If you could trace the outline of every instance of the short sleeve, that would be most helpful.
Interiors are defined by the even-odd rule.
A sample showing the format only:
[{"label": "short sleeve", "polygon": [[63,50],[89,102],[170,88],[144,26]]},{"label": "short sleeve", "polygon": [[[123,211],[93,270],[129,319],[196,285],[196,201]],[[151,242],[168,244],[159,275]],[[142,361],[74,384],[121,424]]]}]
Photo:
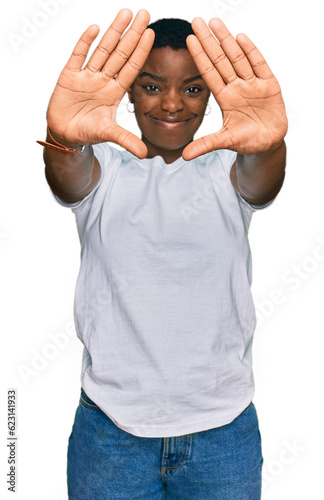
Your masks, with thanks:
[{"label": "short sleeve", "polygon": [[241,203],[249,207],[252,211],[256,211],[269,207],[275,201],[276,197],[264,204],[260,205],[255,205],[248,202],[238,193],[237,194],[237,195]]}]

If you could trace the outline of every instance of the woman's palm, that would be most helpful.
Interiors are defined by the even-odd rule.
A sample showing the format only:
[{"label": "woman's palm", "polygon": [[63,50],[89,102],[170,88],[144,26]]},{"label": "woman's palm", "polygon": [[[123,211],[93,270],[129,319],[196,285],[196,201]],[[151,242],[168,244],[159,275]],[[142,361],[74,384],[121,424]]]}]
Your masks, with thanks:
[{"label": "woman's palm", "polygon": [[220,107],[223,117],[223,127],[219,131],[194,141],[186,147],[183,153],[184,158],[188,160],[216,149],[230,149],[242,154],[255,154],[269,150],[273,146],[281,142],[287,132],[287,120],[284,103],[279,85],[262,55],[251,41],[244,35],[240,35],[235,39],[220,19],[213,19],[210,23],[210,27],[219,40],[217,41],[201,18],[196,18],[192,23],[196,36],[190,35],[188,42],[188,47],[199,70]]},{"label": "woman's palm", "polygon": [[82,69],[90,47],[98,33],[98,27],[94,25],[87,29],[78,42],[67,64],[61,74],[51,97],[47,113],[47,119],[49,128],[65,141],[71,144],[93,144],[109,141],[116,143],[127,149],[138,156],[144,157],[146,153],[146,147],[140,139],[117,124],[116,119],[117,108],[121,100],[142,67],[151,49],[154,38],[153,30],[146,30],[149,19],[148,11],[143,10],[138,13],[128,31],[120,38],[123,32],[128,25],[132,15],[128,9],[123,9],[118,14],[116,18],[101,40],[84,69]]}]

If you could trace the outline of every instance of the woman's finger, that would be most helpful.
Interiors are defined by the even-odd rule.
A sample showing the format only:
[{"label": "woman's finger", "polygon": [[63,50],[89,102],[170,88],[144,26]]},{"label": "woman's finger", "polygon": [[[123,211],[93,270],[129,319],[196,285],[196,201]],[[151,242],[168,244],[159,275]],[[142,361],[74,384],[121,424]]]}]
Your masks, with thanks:
[{"label": "woman's finger", "polygon": [[88,62],[85,69],[91,73],[94,73],[100,71],[113,51],[117,45],[124,31],[129,24],[133,16],[132,12],[128,9],[123,9],[119,11],[113,22],[103,36],[99,44],[93,53]]},{"label": "woman's finger", "polygon": [[143,66],[151,50],[154,40],[155,34],[153,30],[147,29],[142,36],[135,50],[122,69],[118,74],[116,78],[116,82],[126,91],[128,90],[130,86],[136,78],[139,72]]},{"label": "woman's finger", "polygon": [[238,42],[232,35],[225,25],[220,19],[215,18],[210,21],[209,25],[211,29],[217,38],[223,50],[235,71],[238,76],[243,79],[246,80],[250,79],[254,77],[254,73],[250,63],[245,53],[242,49]]},{"label": "woman's finger", "polygon": [[131,26],[122,38],[113,52],[101,70],[109,77],[114,77],[121,69],[125,65],[135,49],[142,35],[146,29],[150,19],[150,15],[146,10],[142,9],[137,14]]},{"label": "woman's finger", "polygon": [[199,72],[205,81],[208,87],[215,97],[216,98],[219,93],[225,88],[225,84],[224,80],[206,53],[204,49],[196,36],[190,34],[187,39],[187,43],[188,49],[190,53],[194,60]]},{"label": "woman's finger", "polygon": [[182,155],[183,158],[188,161],[205,154],[209,152],[221,149],[231,149],[232,145],[232,141],[230,136],[225,129],[221,129],[221,130],[215,133],[197,139],[192,142],[183,150]]},{"label": "woman's finger", "polygon": [[99,27],[95,25],[90,25],[80,38],[75,47],[66,65],[66,69],[73,71],[81,71],[84,64],[89,51],[91,45],[97,36],[99,32]]},{"label": "woman's finger", "polygon": [[192,27],[204,50],[215,67],[226,83],[229,83],[238,77],[230,61],[220,45],[211,32],[206,24],[203,19],[199,18],[195,18],[192,22]]},{"label": "woman's finger", "polygon": [[116,124],[115,128],[109,130],[109,134],[106,139],[104,136],[102,137],[103,141],[113,142],[119,145],[136,156],[142,159],[146,157],[147,153],[147,148],[143,141],[138,137],[129,131]]},{"label": "woman's finger", "polygon": [[244,34],[238,34],[237,37],[237,41],[246,55],[249,61],[254,73],[258,78],[265,79],[269,79],[274,76],[266,61],[261,53],[249,38]]}]

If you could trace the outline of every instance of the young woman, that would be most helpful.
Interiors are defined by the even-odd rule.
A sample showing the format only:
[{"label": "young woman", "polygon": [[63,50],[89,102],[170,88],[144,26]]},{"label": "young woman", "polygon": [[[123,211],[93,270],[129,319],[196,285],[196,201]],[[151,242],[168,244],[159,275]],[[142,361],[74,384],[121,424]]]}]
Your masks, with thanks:
[{"label": "young woman", "polygon": [[[281,188],[284,176],[287,120],[279,85],[259,51],[244,34],[234,38],[219,19],[210,20],[210,28],[198,17],[191,24],[180,20],[162,20],[147,27],[150,15],[142,9],[124,34],[133,14],[127,9],[121,10],[86,64],[87,53],[99,30],[91,25],[80,38],[56,85],[47,110],[48,134],[44,152],[47,180],[58,201],[74,211],[83,252],[75,297],[75,321],[78,335],[84,345],[81,399],[68,445],[68,487],[70,500],[143,499],[260,500],[262,457],[257,415],[252,400],[254,391],[251,356],[255,317],[251,293],[251,261],[247,233],[253,211],[269,204]],[[222,110],[224,124],[220,131],[195,141],[194,137],[204,117],[211,92]],[[141,132],[141,139],[116,124],[117,107],[127,91]],[[121,145],[125,150],[118,150],[106,142]]]}]

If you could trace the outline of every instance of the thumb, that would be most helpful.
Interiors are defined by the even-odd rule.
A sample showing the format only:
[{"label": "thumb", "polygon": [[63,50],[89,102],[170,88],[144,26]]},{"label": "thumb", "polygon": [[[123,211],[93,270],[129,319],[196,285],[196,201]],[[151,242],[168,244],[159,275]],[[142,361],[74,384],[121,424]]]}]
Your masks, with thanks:
[{"label": "thumb", "polygon": [[188,161],[212,151],[222,149],[230,149],[232,142],[228,133],[225,129],[221,129],[220,131],[209,135],[207,135],[195,140],[185,147],[182,153],[183,158]]},{"label": "thumb", "polygon": [[116,143],[125,149],[139,158],[144,159],[147,155],[148,151],[146,146],[142,140],[131,132],[116,124],[116,127],[112,130],[109,131],[109,138],[107,138],[107,141]]}]

